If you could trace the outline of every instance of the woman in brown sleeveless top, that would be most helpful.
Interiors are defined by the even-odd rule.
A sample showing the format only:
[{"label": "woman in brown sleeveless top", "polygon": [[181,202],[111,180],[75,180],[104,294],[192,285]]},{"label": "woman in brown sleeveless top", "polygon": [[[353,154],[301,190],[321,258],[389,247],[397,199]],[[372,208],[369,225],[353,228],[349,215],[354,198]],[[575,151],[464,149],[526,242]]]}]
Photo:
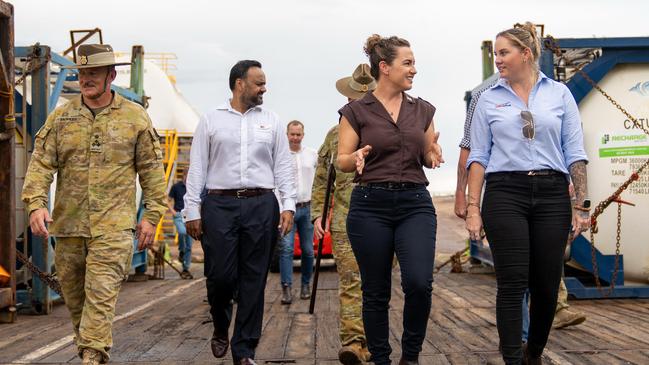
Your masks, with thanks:
[{"label": "woman in brown sleeveless top", "polygon": [[339,111],[341,117],[339,137],[338,163],[341,170],[348,172],[356,171],[356,186],[352,193],[347,221],[347,231],[361,274],[363,297],[363,319],[372,362],[376,364],[390,364],[389,326],[388,311],[391,289],[392,259],[395,253],[400,264],[405,302],[403,312],[404,323],[401,364],[416,364],[425,335],[431,302],[436,233],[436,216],[431,197],[426,188],[428,183],[422,167],[434,168],[443,162],[433,123],[434,107],[424,100],[412,97],[404,92],[411,88],[413,78],[416,73],[414,56],[407,41],[397,37],[383,38],[375,34],[367,40],[365,51],[370,60],[372,76],[377,80],[377,88],[361,99],[351,102]]}]

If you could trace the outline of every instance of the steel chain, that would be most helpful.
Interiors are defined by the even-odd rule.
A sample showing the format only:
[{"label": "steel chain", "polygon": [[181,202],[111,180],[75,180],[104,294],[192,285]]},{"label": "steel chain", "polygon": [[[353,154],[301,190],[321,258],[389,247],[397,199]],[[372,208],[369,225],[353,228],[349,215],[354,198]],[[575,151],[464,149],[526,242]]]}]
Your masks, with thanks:
[{"label": "steel chain", "polygon": [[27,56],[25,59],[25,63],[27,64],[27,68],[23,72],[21,76],[14,84],[16,86],[20,85],[25,80],[27,76],[38,70],[44,66],[49,62],[49,59],[43,62],[37,63],[37,59],[35,53],[38,48],[39,50],[40,44],[36,43],[32,48],[31,52]]},{"label": "steel chain", "polygon": [[60,283],[54,275],[44,272],[32,263],[20,250],[16,249],[16,253],[17,259],[23,263],[32,273],[36,275],[50,288],[62,297],[63,299],[63,295]]},{"label": "steel chain", "polygon": [[[575,66],[575,70],[595,89],[599,92],[630,120],[634,123],[635,126],[643,130],[647,134],[649,135],[649,129],[645,128],[642,124],[615,100],[598,85],[587,73],[582,70],[583,65],[581,67],[573,65],[571,60],[564,58],[566,65],[570,65]],[[562,53],[558,46],[556,41],[553,37],[548,35],[544,43],[545,43],[546,48],[550,49],[558,57],[563,57]]]},{"label": "steel chain", "polygon": [[[621,227],[621,207],[622,203],[618,201],[617,231],[616,238],[616,246],[614,266],[614,270],[608,291],[604,294],[599,277],[599,269],[597,264],[594,234],[598,232],[597,221],[597,217],[614,201],[619,198],[619,195],[628,188],[628,186],[639,179],[639,175],[649,164],[649,158],[637,171],[636,171],[610,196],[597,205],[591,217],[590,234],[591,256],[595,281],[598,290],[604,297],[608,297],[613,291],[619,270],[620,243]],[[581,67],[573,65],[571,60],[564,58],[566,65],[574,66],[576,71],[596,90],[600,93],[640,129],[649,136],[649,130],[643,126],[640,122],[598,85]],[[545,47],[550,50],[558,57],[562,58],[563,55],[556,41],[552,36],[548,35],[544,42]]]}]

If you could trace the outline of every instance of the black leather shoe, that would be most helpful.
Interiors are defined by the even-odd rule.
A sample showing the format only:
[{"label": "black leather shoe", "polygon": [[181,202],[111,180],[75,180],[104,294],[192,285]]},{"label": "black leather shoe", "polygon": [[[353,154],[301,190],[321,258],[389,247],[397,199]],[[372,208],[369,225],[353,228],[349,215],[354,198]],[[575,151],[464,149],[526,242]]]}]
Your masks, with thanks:
[{"label": "black leather shoe", "polygon": [[522,364],[525,365],[542,365],[542,361],[541,356],[535,358],[530,355],[528,351],[528,348],[527,343],[523,345],[523,353]]},{"label": "black leather shoe", "polygon": [[223,336],[215,328],[211,341],[211,348],[213,355],[217,358],[221,358],[225,356],[227,352],[229,345],[229,340],[227,335]]}]

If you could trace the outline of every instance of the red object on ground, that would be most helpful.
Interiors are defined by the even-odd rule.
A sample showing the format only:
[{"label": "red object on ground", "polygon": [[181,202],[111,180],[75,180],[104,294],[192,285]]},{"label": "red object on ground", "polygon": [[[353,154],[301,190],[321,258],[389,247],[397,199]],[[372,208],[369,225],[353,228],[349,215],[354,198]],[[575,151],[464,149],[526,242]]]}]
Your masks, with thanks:
[{"label": "red object on ground", "polygon": [[[323,244],[322,257],[333,257],[332,243],[332,239],[329,231],[326,231],[324,237]],[[301,249],[298,232],[296,231],[295,235],[294,244],[294,259],[301,259]],[[316,258],[318,253],[318,249],[319,239],[314,235],[312,241],[313,241],[314,253],[314,258]],[[334,204],[333,197],[332,199],[330,209],[327,220],[328,220],[327,224],[328,226],[331,220]]]},{"label": "red object on ground", "polygon": [[[323,244],[323,252],[322,250],[323,257],[331,256],[333,255],[332,246],[332,241],[331,237],[330,232],[326,231],[325,234]],[[294,243],[294,258],[301,258],[301,248],[299,238],[299,236],[296,232]],[[314,253],[314,257],[317,257],[319,240],[314,234],[313,241]]]}]

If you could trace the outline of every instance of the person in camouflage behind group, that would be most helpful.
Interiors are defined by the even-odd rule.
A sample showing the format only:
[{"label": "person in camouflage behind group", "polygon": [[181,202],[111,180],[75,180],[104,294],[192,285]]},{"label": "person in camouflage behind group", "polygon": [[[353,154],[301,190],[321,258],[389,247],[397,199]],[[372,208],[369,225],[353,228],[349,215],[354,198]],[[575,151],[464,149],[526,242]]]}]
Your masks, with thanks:
[{"label": "person in camouflage behind group", "polygon": [[[345,173],[336,167],[336,177],[332,192],[334,197],[332,217],[330,229],[333,245],[334,256],[339,277],[340,317],[340,338],[342,346],[338,354],[340,362],[346,365],[359,364],[370,359],[370,355],[367,349],[362,317],[362,300],[361,283],[359,269],[347,235],[346,226],[346,221],[351,193],[353,186],[354,173]],[[321,227],[328,168],[337,155],[338,135],[338,124],[330,129],[318,153],[318,163],[312,190],[311,216],[314,220],[314,232],[319,239],[325,234]],[[336,84],[337,90],[351,101],[362,98],[366,92],[373,90],[376,85],[374,78],[370,74],[370,67],[366,64],[360,64],[354,71],[353,76],[340,79]]]},{"label": "person in camouflage behind group", "polygon": [[[140,106],[111,91],[110,87],[116,76],[115,66],[130,63],[117,63],[110,45],[80,45],[77,54],[77,64],[69,67],[79,69],[80,94],[53,111],[35,137],[34,147],[23,187],[22,198],[29,213],[30,227],[33,234],[47,239],[50,234],[56,238],[55,263],[65,302],[71,316],[77,348],[84,364],[98,364],[108,362],[112,339],[112,323],[115,312],[115,305],[122,282],[129,272],[134,246],[134,230],[137,237],[139,251],[148,247],[153,243],[156,226],[165,210],[165,186],[159,138],[145,110]],[[141,185],[145,210],[142,221],[136,226],[136,174]],[[55,172],[57,174],[56,197],[51,220],[48,209],[48,196]]]}]

